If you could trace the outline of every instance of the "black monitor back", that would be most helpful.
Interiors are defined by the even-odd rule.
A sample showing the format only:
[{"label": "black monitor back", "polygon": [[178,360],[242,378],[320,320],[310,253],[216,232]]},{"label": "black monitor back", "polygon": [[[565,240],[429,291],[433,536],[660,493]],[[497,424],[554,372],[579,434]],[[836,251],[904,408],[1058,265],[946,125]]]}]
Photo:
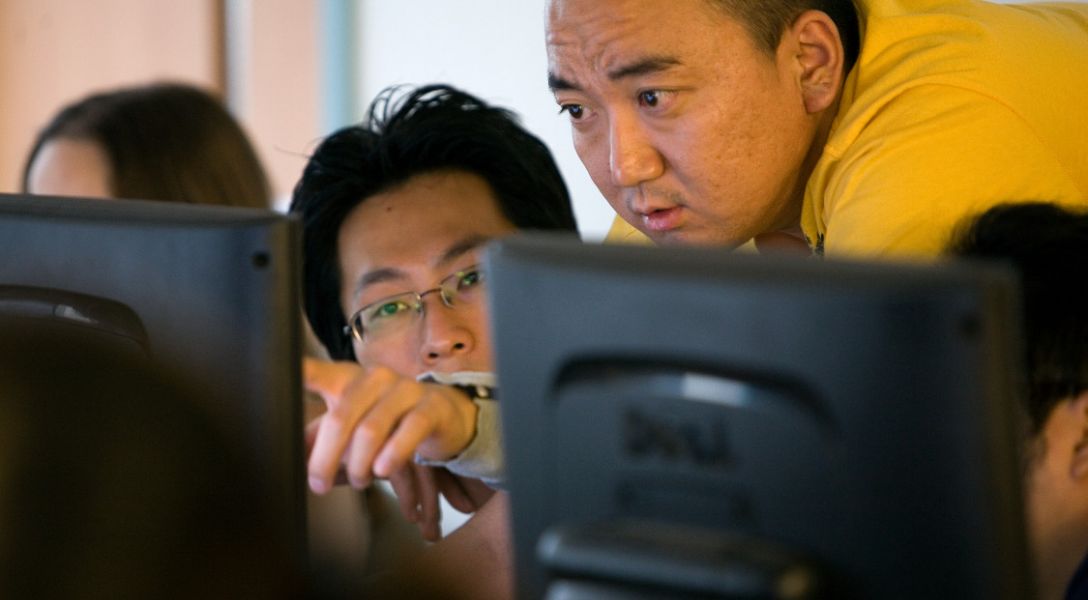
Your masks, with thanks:
[{"label": "black monitor back", "polygon": [[1002,269],[947,265],[857,264],[738,255],[706,250],[592,246],[541,238],[507,240],[490,248],[487,258],[513,520],[519,596],[529,598],[651,597],[1026,598],[1031,596],[1022,525],[1018,455],[1016,278]]},{"label": "black monitor back", "polygon": [[265,495],[278,519],[278,539],[296,551],[297,567],[305,568],[305,485],[302,441],[298,298],[298,233],[295,219],[268,211],[212,206],[114,200],[109,201],[0,195],[0,244],[5,250],[0,266],[0,314],[8,323],[31,324],[52,329],[71,327],[144,354],[190,379],[201,389],[210,390],[206,410],[266,471],[261,478],[269,487]]}]

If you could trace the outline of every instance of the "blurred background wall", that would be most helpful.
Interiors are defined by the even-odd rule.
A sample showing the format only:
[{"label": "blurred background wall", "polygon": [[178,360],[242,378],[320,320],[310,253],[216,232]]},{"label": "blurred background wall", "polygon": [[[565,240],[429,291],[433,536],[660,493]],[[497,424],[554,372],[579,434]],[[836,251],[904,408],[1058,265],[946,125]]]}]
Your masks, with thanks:
[{"label": "blurred background wall", "polygon": [[157,80],[179,80],[197,84],[220,94],[246,127],[273,179],[279,205],[283,207],[308,153],[320,137],[361,118],[370,99],[386,85],[448,82],[521,113],[528,128],[544,138],[556,155],[572,189],[583,230],[589,237],[601,237],[613,215],[589,180],[572,149],[566,119],[559,115],[546,85],[543,33],[544,1],[472,0],[175,0],[0,0],[0,192],[15,192],[19,188],[24,158],[38,129],[63,105],[96,90]]},{"label": "blurred background wall", "polygon": [[38,129],[63,105],[86,94],[119,85],[139,84],[157,80],[178,80],[200,85],[222,96],[244,123],[272,177],[278,195],[286,194],[299,174],[306,145],[318,135],[318,40],[317,3],[292,0],[184,0],[95,0],[89,3],[66,0],[1,0],[0,11],[0,191],[11,192],[19,189],[24,158]]}]

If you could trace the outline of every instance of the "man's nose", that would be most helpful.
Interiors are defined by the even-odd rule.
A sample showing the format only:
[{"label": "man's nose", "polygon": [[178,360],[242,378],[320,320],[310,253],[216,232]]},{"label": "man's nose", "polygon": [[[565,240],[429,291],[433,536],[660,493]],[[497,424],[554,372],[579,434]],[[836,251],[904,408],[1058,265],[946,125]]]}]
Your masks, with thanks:
[{"label": "man's nose", "polygon": [[423,317],[423,342],[420,349],[422,362],[429,367],[440,366],[443,361],[472,353],[476,346],[476,334],[458,314],[459,306],[448,307],[437,296],[426,307],[426,311]]},{"label": "man's nose", "polygon": [[661,176],[664,169],[664,161],[635,115],[619,115],[612,116],[609,134],[611,176],[614,184],[621,187],[633,187]]}]

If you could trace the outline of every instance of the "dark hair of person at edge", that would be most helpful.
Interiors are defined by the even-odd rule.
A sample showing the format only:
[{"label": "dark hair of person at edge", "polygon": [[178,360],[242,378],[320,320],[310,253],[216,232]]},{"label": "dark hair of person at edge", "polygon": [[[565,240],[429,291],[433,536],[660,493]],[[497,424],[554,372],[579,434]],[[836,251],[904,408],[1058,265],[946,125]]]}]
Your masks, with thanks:
[{"label": "dark hair of person at edge", "polygon": [[1088,265],[1088,213],[1073,213],[1056,205],[1045,203],[1024,203],[999,206],[989,210],[958,233],[950,249],[953,255],[1007,261],[1022,273],[1024,328],[1028,379],[1027,408],[1031,437],[1038,436],[1055,405],[1088,389],[1088,316],[1084,309],[1084,297],[1065,284],[1076,282],[1077,274],[1069,271],[1072,264]]}]

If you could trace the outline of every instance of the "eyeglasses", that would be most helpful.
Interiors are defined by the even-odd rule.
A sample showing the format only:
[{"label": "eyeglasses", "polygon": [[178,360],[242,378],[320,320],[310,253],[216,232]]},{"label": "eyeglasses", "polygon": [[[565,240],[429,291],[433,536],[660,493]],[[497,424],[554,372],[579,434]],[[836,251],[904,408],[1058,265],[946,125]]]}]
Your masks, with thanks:
[{"label": "eyeglasses", "polygon": [[461,304],[470,304],[482,297],[485,279],[481,266],[477,264],[452,274],[439,282],[439,286],[422,292],[407,292],[380,299],[363,307],[352,315],[343,330],[345,337],[350,335],[360,342],[365,342],[406,328],[417,321],[424,313],[425,307],[423,298],[429,294],[437,293],[445,306],[452,308]]}]

